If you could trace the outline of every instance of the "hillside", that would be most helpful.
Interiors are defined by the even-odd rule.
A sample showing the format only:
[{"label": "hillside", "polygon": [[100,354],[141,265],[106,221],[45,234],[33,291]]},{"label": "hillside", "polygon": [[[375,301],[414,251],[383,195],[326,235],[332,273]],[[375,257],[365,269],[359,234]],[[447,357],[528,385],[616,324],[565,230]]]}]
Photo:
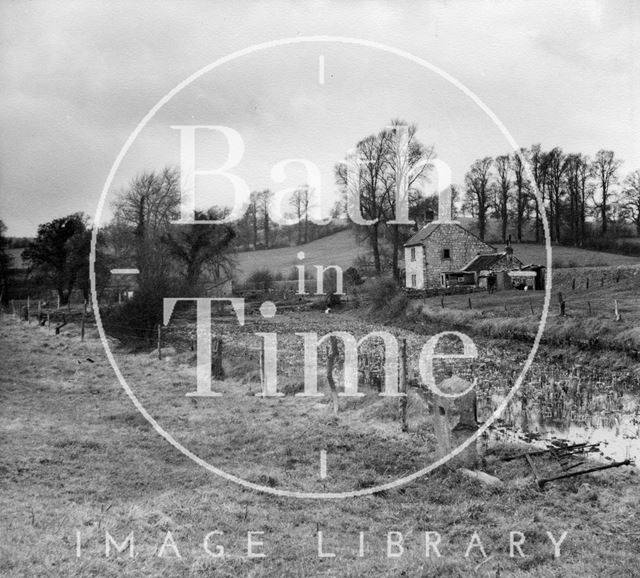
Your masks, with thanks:
[{"label": "hillside", "polygon": [[[295,257],[300,250],[305,254],[304,264],[308,266],[319,265],[338,265],[345,269],[352,265],[357,256],[367,252],[367,247],[364,243],[359,245],[351,231],[345,230],[304,245],[275,249],[243,252],[238,254],[238,277],[243,280],[254,271],[265,267],[276,273],[288,274],[296,264],[302,263]],[[556,267],[587,267],[629,265],[640,263],[640,258],[562,246],[555,246],[553,250],[553,262]],[[514,245],[515,254],[524,264],[546,262],[545,247],[540,245],[525,243]],[[494,244],[497,250],[502,250],[502,245]]]}]

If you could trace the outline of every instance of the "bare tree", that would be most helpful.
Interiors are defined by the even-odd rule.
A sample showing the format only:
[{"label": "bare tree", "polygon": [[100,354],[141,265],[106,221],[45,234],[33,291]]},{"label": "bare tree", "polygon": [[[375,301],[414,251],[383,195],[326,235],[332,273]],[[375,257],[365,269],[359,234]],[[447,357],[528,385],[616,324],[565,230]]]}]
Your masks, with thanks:
[{"label": "bare tree", "polygon": [[637,234],[640,235],[640,170],[637,169],[626,176],[624,181],[623,200],[623,207],[626,216],[631,222],[635,224]]},{"label": "bare tree", "polygon": [[262,229],[263,235],[264,247],[269,248],[271,240],[271,233],[274,223],[272,223],[269,217],[268,208],[272,195],[271,191],[267,189],[259,191],[252,191],[251,198],[248,211],[252,221],[253,238],[254,242],[254,248],[257,247],[260,227]]},{"label": "bare tree", "polygon": [[577,246],[581,246],[584,242],[586,234],[586,223],[587,207],[593,196],[593,185],[591,181],[592,173],[591,164],[588,157],[580,154],[569,154],[566,160],[566,170],[565,177],[569,198],[569,220],[570,232],[573,242]]},{"label": "bare tree", "polygon": [[297,219],[297,244],[299,245],[304,242],[306,244],[308,240],[309,220],[308,216],[310,201],[309,187],[304,186],[298,188],[293,194],[290,199],[290,205],[294,208]]},{"label": "bare tree", "polygon": [[[392,249],[391,258],[394,277],[399,278],[398,254],[402,243],[400,229],[403,225],[386,223],[398,219],[396,203],[396,188],[401,178],[406,185],[410,212],[412,203],[418,202],[420,196],[417,192],[417,184],[423,179],[430,167],[428,161],[434,156],[433,147],[425,147],[415,138],[417,128],[400,120],[393,120],[390,127],[383,130],[360,141],[356,146],[356,154],[358,158],[357,191],[361,217],[371,223],[364,225],[352,223],[357,233],[361,233],[367,240],[372,250],[375,272],[380,273],[382,269],[381,225],[386,224],[391,240]],[[344,163],[340,163],[335,168],[336,181],[347,194],[346,187],[354,185],[348,182],[348,169]],[[399,139],[406,138],[406,156],[400,152]]]},{"label": "bare tree", "polygon": [[593,171],[598,183],[600,192],[600,201],[597,207],[600,212],[602,234],[606,234],[609,215],[610,204],[612,199],[611,186],[617,182],[617,172],[622,162],[620,159],[616,159],[614,151],[604,150],[599,150],[596,154],[593,163]]},{"label": "bare tree", "polygon": [[559,243],[561,234],[561,222],[562,218],[561,211],[563,197],[565,192],[563,176],[567,168],[565,155],[559,147],[555,147],[546,154],[546,174],[547,188],[549,200],[549,219],[551,240]]},{"label": "bare tree", "polygon": [[161,173],[145,172],[135,177],[131,182],[128,189],[122,192],[117,199],[114,206],[115,220],[120,226],[129,231],[133,238],[134,256],[139,273],[139,281],[142,286],[164,275],[169,265],[169,256],[162,244],[162,237],[166,232],[171,221],[178,218],[180,198],[178,170],[166,168]]},{"label": "bare tree", "polygon": [[519,154],[515,154],[511,157],[511,161],[515,190],[515,206],[516,228],[516,235],[518,242],[522,242],[523,230],[523,225],[525,221],[530,198],[528,187],[528,180],[526,175],[525,166],[523,159],[526,159],[528,152],[524,149],[520,149]]},{"label": "bare tree", "polygon": [[[356,153],[360,159],[357,189],[359,197],[361,217],[372,223],[367,225],[354,225],[356,232],[362,234],[371,246],[376,274],[382,271],[380,244],[380,228],[385,214],[384,203],[386,196],[386,189],[389,185],[384,176],[388,160],[387,153],[389,145],[390,133],[382,130],[379,134],[366,137],[356,145]],[[336,182],[346,190],[348,183],[347,177],[348,169],[344,163],[338,163],[335,168]]]},{"label": "bare tree", "polygon": [[466,191],[477,212],[477,216],[480,239],[484,240],[486,231],[487,213],[490,206],[490,183],[491,175],[490,171],[493,163],[492,157],[484,157],[486,158],[476,160],[472,165],[470,169],[465,176],[465,185]]},{"label": "bare tree", "polygon": [[[426,176],[431,167],[430,162],[435,156],[433,146],[426,147],[416,139],[417,125],[407,125],[403,120],[393,120],[391,124],[388,155],[388,174],[383,177],[387,184],[385,201],[386,217],[385,225],[390,228],[392,245],[392,272],[396,281],[400,282],[399,255],[402,243],[399,224],[389,222],[399,218],[396,202],[396,190],[401,179],[406,185],[407,202],[409,206],[417,201],[421,197],[421,193],[417,186]],[[406,151],[400,145],[400,139],[404,137],[403,130],[406,130]]]},{"label": "bare tree", "polygon": [[494,201],[495,210],[501,222],[501,234],[503,243],[506,243],[509,212],[509,207],[511,199],[512,179],[512,165],[510,155],[502,155],[495,158],[495,164],[497,176],[496,189],[496,193]]},{"label": "bare tree", "polygon": [[535,215],[535,243],[540,242],[541,238],[542,221],[541,217],[542,213],[545,209],[546,196],[547,174],[548,167],[547,162],[547,156],[542,149],[540,144],[536,144],[531,147],[529,160],[535,184],[540,194],[541,198],[539,200],[537,195],[533,194]]}]

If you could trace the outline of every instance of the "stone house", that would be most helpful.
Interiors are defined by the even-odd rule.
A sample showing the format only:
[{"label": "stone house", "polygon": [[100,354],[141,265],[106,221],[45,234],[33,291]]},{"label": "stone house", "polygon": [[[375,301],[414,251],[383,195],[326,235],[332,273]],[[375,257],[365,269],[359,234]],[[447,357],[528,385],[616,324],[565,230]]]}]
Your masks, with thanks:
[{"label": "stone house", "polygon": [[451,218],[451,201],[448,190],[440,194],[438,219],[427,224],[404,244],[405,270],[406,279],[405,284],[407,288],[421,290],[446,286],[451,273],[460,272],[479,255],[488,254],[496,255],[496,249],[466,229],[458,222]]}]

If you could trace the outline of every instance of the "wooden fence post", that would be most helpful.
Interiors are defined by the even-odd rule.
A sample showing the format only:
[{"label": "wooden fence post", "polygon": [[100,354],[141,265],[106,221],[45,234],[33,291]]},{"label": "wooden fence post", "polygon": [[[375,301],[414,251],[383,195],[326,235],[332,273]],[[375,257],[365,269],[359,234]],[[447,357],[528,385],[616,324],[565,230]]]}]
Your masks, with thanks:
[{"label": "wooden fence post", "polygon": [[161,353],[162,333],[162,328],[161,324],[158,324],[157,329],[157,348],[158,360],[162,359]]},{"label": "wooden fence post", "polygon": [[444,301],[444,293],[441,297],[441,308],[443,309],[445,308]]},{"label": "wooden fence post", "polygon": [[333,374],[333,368],[339,357],[339,352],[337,344],[337,338],[332,335],[330,336],[329,351],[327,358],[327,380],[331,394],[333,406],[333,413],[337,418],[339,407],[337,390]]},{"label": "wooden fence post", "polygon": [[216,336],[214,339],[214,355],[212,359],[212,377],[217,380],[224,380],[224,373],[222,365],[223,347],[223,342],[221,336]]},{"label": "wooden fence post", "polygon": [[400,355],[399,380],[399,392],[402,396],[400,399],[401,421],[401,426],[402,432],[408,432],[407,411],[408,400],[407,393],[407,377],[406,342],[406,338],[402,338],[400,341]]},{"label": "wooden fence post", "polygon": [[621,316],[619,312],[617,299],[614,299],[614,304],[615,320],[617,321],[621,321]]},{"label": "wooden fence post", "polygon": [[531,313],[533,315],[535,315],[534,309],[532,303],[530,299],[529,302]]},{"label": "wooden fence post", "polygon": [[589,287],[590,281],[588,276],[586,279],[586,288],[588,291]]},{"label": "wooden fence post", "polygon": [[472,309],[472,305],[471,298],[470,296],[468,299],[468,308],[471,309]]}]

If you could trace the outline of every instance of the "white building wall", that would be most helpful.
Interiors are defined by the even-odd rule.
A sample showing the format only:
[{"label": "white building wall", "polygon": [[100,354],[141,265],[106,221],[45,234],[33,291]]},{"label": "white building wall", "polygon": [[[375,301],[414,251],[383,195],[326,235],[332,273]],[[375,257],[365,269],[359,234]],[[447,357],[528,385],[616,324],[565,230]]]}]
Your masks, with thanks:
[{"label": "white building wall", "polygon": [[[424,261],[424,247],[420,245],[416,246],[410,247],[405,247],[405,269],[406,277],[405,282],[407,288],[424,289]],[[414,281],[413,277],[415,274],[415,284],[412,282]]]}]

